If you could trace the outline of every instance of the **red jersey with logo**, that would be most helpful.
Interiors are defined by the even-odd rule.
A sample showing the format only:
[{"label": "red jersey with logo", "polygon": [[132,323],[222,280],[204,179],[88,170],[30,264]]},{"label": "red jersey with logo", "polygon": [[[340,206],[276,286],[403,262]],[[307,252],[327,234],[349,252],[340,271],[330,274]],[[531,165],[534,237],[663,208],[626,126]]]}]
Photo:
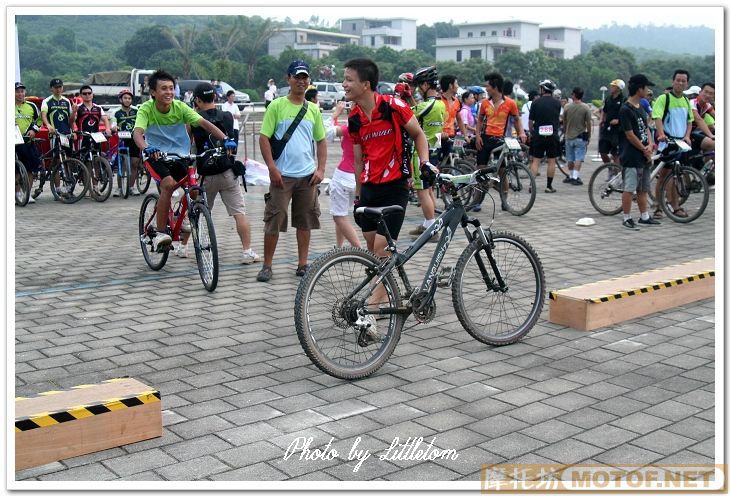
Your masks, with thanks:
[{"label": "red jersey with logo", "polygon": [[362,150],[363,170],[361,176],[361,183],[371,183],[376,184],[385,183],[407,177],[410,173],[410,154],[407,150],[405,125],[413,116],[412,111],[404,101],[392,95],[382,95],[374,92],[375,104],[370,121],[358,105],[354,106],[349,115],[348,122],[349,133],[355,145],[360,145]]}]

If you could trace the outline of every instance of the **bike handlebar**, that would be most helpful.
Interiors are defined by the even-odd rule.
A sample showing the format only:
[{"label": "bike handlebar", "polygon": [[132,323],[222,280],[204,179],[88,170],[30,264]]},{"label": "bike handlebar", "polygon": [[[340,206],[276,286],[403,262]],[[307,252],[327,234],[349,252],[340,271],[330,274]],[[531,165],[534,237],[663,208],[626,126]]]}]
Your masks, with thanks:
[{"label": "bike handlebar", "polygon": [[[161,160],[172,160],[177,159],[184,160],[188,162],[193,162],[200,158],[206,158],[212,156],[218,156],[222,155],[223,147],[210,148],[212,149],[207,150],[200,154],[180,154],[169,152],[160,152]],[[150,156],[143,153],[143,159],[147,160]]]}]

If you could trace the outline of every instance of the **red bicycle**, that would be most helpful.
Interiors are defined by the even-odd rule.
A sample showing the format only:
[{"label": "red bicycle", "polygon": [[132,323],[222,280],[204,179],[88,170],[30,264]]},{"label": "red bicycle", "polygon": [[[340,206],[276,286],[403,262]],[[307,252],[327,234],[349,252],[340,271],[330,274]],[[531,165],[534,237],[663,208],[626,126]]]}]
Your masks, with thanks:
[{"label": "red bicycle", "polygon": [[[204,186],[197,182],[195,163],[198,158],[206,160],[224,155],[223,148],[213,148],[199,155],[179,155],[171,153],[163,154],[161,160],[168,161],[180,160],[187,164],[187,175],[177,182],[175,189],[183,188],[184,194],[178,202],[171,205],[168,215],[168,229],[173,241],[180,241],[184,218],[188,214],[198,269],[204,288],[211,292],[215,290],[218,281],[219,267],[216,237]],[[160,270],[165,264],[169,256],[172,244],[162,247],[158,253],[153,248],[152,239],[155,234],[157,206],[159,199],[159,193],[151,193],[144,198],[139,215],[139,235],[140,243],[145,260],[151,269]],[[144,157],[145,165],[148,169],[151,167],[148,161],[149,157]]]}]

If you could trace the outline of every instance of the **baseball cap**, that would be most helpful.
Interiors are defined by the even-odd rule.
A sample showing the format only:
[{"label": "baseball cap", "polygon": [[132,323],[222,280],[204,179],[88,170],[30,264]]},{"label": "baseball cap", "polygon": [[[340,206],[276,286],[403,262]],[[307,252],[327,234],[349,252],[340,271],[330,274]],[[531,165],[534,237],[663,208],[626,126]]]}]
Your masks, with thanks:
[{"label": "baseball cap", "polygon": [[214,87],[210,83],[205,82],[198,84],[195,88],[193,93],[195,97],[201,98],[208,95],[215,95],[216,92]]},{"label": "baseball cap", "polygon": [[615,86],[619,88],[620,90],[624,90],[625,88],[625,83],[623,80],[619,79],[614,79],[610,84],[611,86]]},{"label": "baseball cap", "polygon": [[58,78],[55,78],[51,80],[49,85],[50,87],[54,87],[63,86],[63,84],[62,80]]},{"label": "baseball cap", "polygon": [[695,86],[692,86],[687,90],[683,92],[686,95],[697,95],[701,92],[701,88],[699,86],[693,85]]},{"label": "baseball cap", "polygon": [[633,86],[639,87],[652,86],[656,85],[648,79],[648,77],[642,74],[637,74],[632,76],[629,80],[629,84]]},{"label": "baseball cap", "polygon": [[15,88],[16,90],[20,88],[26,89],[25,88],[27,87],[21,82],[16,82],[15,84]]},{"label": "baseball cap", "polygon": [[301,60],[295,60],[289,64],[287,74],[290,75],[306,74],[309,75],[309,65],[305,61]]}]

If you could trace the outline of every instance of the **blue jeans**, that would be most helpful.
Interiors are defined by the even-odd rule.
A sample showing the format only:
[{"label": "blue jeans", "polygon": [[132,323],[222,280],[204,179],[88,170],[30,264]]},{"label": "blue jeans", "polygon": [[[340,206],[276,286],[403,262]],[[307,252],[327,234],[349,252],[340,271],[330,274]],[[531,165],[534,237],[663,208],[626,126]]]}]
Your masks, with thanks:
[{"label": "blue jeans", "polygon": [[580,138],[574,138],[576,139],[566,140],[566,160],[569,162],[575,162],[577,161],[582,162],[585,158],[587,150],[587,142]]}]

